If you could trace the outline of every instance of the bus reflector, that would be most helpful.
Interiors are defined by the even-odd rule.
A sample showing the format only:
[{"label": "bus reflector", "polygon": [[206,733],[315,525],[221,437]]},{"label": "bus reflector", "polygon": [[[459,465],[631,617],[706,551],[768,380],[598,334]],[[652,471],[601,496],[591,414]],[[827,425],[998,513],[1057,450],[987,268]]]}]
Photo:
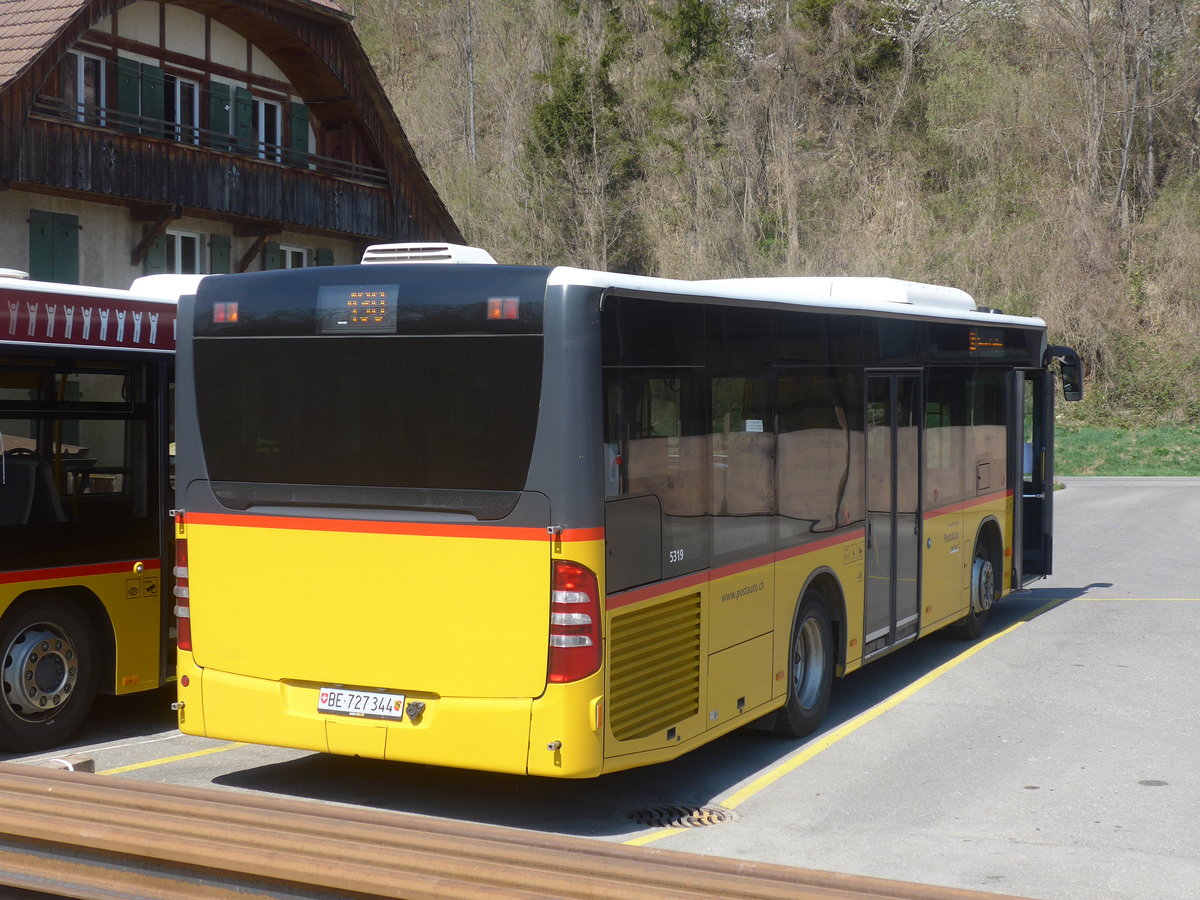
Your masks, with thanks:
[{"label": "bus reflector", "polygon": [[489,297],[487,303],[487,319],[492,320],[517,320],[519,316],[519,298],[513,297]]},{"label": "bus reflector", "polygon": [[548,681],[552,683],[565,683],[579,680],[593,674],[600,668],[602,656],[601,629],[601,615],[597,577],[590,569],[576,563],[564,561],[554,561],[553,569],[550,622]]},{"label": "bus reflector", "polygon": [[[187,542],[186,538],[177,538],[175,542],[175,564],[173,571],[175,581],[173,591],[176,602],[174,612],[176,619],[178,649],[188,651],[192,650],[190,622],[190,599]],[[181,523],[181,516],[177,515],[177,532]]]},{"label": "bus reflector", "polygon": [[239,315],[238,302],[218,302],[213,304],[213,324],[237,323],[239,319]]}]

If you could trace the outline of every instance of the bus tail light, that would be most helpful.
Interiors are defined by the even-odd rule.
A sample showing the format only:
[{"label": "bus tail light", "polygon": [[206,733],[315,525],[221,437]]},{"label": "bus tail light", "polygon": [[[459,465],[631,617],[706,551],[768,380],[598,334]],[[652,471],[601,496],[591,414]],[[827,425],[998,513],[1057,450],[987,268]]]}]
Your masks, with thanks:
[{"label": "bus tail light", "polygon": [[554,561],[551,594],[548,682],[565,683],[579,680],[596,672],[600,667],[602,659],[601,622],[598,582],[596,575],[586,567],[573,562]]},{"label": "bus tail light", "polygon": [[[175,565],[173,569],[174,583],[173,592],[176,602],[174,610],[177,628],[177,649],[188,651],[192,649],[190,621],[190,601],[187,538],[176,538],[175,547]],[[177,532],[182,522],[177,514]]]}]

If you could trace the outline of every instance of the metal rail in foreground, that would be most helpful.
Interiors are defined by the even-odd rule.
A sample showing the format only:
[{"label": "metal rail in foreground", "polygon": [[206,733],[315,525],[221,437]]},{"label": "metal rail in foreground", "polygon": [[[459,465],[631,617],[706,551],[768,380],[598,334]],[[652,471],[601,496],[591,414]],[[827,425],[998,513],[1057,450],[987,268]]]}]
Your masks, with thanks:
[{"label": "metal rail in foreground", "polygon": [[726,897],[813,900],[1002,900],[996,895],[718,858],[491,826],[267,796],[137,782],[118,778],[0,763],[0,887],[17,888],[56,897],[153,900],[279,898],[362,900],[366,898],[645,898]]}]

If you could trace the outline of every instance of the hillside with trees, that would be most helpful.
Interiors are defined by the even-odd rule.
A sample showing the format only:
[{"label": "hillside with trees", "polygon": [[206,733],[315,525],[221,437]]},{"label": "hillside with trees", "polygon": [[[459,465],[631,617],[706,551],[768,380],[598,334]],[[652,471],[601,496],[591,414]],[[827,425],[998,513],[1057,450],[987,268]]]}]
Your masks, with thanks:
[{"label": "hillside with trees", "polygon": [[1055,341],[1075,345],[1086,361],[1090,394],[1068,413],[1096,424],[1192,423],[1200,419],[1200,38],[1196,0],[471,0],[347,0],[364,44],[429,175],[469,239],[503,262],[567,264],[686,278],[789,274],[882,275],[961,286],[985,305],[1046,318]]}]

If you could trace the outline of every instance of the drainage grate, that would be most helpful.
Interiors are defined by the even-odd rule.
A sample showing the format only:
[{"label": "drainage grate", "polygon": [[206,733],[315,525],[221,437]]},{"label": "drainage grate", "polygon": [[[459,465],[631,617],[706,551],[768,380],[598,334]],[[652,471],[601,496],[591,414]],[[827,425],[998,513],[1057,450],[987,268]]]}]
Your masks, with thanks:
[{"label": "drainage grate", "polygon": [[735,817],[732,811],[721,807],[701,806],[671,805],[630,811],[626,817],[637,824],[654,827],[693,828],[721,824],[734,821]]}]

